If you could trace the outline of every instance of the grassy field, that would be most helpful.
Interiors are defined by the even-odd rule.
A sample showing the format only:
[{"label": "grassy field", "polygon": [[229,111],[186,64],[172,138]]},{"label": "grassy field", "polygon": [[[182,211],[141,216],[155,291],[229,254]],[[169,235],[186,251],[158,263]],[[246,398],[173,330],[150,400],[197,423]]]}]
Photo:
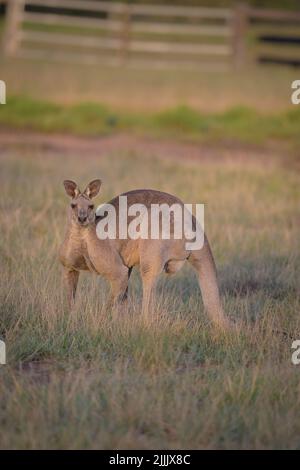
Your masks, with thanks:
[{"label": "grassy field", "polygon": [[94,136],[103,136],[125,132],[133,134],[174,138],[187,141],[202,142],[245,143],[253,145],[264,144],[271,142],[286,144],[299,156],[300,129],[300,109],[296,106],[283,112],[264,113],[241,106],[229,109],[223,112],[215,113],[200,112],[185,105],[154,113],[116,111],[102,104],[94,103],[83,103],[68,106],[45,101],[39,101],[23,96],[17,96],[8,98],[7,106],[1,106],[0,113],[0,124],[8,127],[47,132],[64,132],[81,135]]},{"label": "grassy field", "polygon": [[282,68],[267,66],[259,68],[250,66],[238,71],[227,65],[208,66],[205,62],[194,68],[181,68],[125,67],[110,67],[103,65],[89,65],[83,66],[79,64],[49,63],[37,60],[33,61],[5,59],[0,55],[0,71],[1,79],[6,81],[8,96],[24,95],[34,99],[72,105],[84,102],[101,103],[110,108],[133,113],[157,113],[183,104],[201,112],[222,112],[237,106],[249,107],[262,112],[284,112],[291,104],[291,82],[299,77],[294,68]]},{"label": "grassy field", "polygon": [[[0,333],[5,337],[8,353],[8,365],[0,368],[0,448],[300,448],[300,404],[299,369],[291,364],[291,341],[300,338],[299,297],[300,266],[299,247],[300,194],[299,176],[281,154],[277,159],[263,153],[255,155],[248,148],[216,149],[219,158],[188,159],[168,158],[146,150],[138,154],[125,146],[121,152],[109,151],[83,155],[82,150],[63,151],[58,148],[25,145],[18,147],[0,147],[1,223]],[[188,268],[171,279],[161,279],[154,315],[143,320],[140,314],[141,291],[139,275],[136,271],[130,284],[131,306],[129,315],[115,319],[106,305],[108,288],[102,279],[81,275],[77,306],[71,316],[66,310],[57,253],[64,231],[65,213],[68,202],[61,183],[64,178],[77,179],[82,185],[99,176],[104,182],[99,204],[120,192],[139,187],[151,187],[175,193],[186,201],[206,203],[206,230],[216,256],[225,310],[232,319],[241,321],[240,331],[219,332],[213,329],[205,315],[194,274]]]},{"label": "grassy field", "polygon": [[[291,104],[291,84],[298,76],[293,68],[247,67],[239,71],[229,68],[206,69],[204,65],[194,70],[88,66],[6,59],[0,56],[0,78],[7,84],[7,105],[0,107],[0,216],[1,220],[0,335],[7,342],[7,365],[0,368],[0,448],[118,449],[263,448],[300,448],[300,403],[299,368],[291,363],[292,341],[300,338],[300,262],[299,109]],[[67,178],[77,180],[81,186],[99,176],[103,181],[103,188],[97,202],[103,202],[122,192],[135,188],[150,187],[176,194],[187,202],[206,203],[205,224],[217,263],[225,311],[240,328],[222,332],[213,328],[205,314],[195,275],[187,266],[172,279],[161,277],[153,316],[141,317],[141,284],[138,271],[134,271],[130,281],[130,309],[127,315],[116,319],[108,306],[108,287],[102,279],[86,274],[81,274],[76,308],[71,314],[67,311],[57,253],[63,237],[68,201],[61,182]]]},{"label": "grassy field", "polygon": [[4,59],[0,54],[0,79],[5,80],[7,88],[7,106],[0,107],[0,125],[51,132],[57,131],[96,136],[122,132],[128,132],[158,137],[165,136],[187,140],[211,142],[237,142],[258,145],[270,142],[287,144],[299,156],[299,141],[300,113],[298,107],[291,104],[291,83],[299,77],[293,68],[260,67],[249,66],[239,70],[229,67],[213,68],[204,66],[192,69],[166,69],[124,67],[92,66],[39,61]]}]

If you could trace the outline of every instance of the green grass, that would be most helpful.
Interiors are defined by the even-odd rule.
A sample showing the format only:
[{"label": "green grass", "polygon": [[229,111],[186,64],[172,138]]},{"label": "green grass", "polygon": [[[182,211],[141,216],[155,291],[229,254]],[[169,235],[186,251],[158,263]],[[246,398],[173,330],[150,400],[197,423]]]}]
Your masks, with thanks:
[{"label": "green grass", "polygon": [[262,67],[247,66],[238,71],[231,66],[209,65],[206,61],[196,64],[194,68],[177,67],[156,68],[151,65],[136,67],[131,66],[109,67],[104,62],[97,65],[87,65],[58,62],[49,62],[42,60],[3,59],[0,54],[0,71],[1,79],[6,81],[8,97],[19,96],[27,96],[35,100],[44,100],[61,104],[76,104],[84,102],[101,103],[109,108],[126,112],[147,114],[160,112],[177,107],[180,103],[201,112],[210,113],[224,112],[238,106],[249,107],[264,113],[278,113],[291,107],[291,82],[298,78],[294,68],[288,67]]},{"label": "green grass", "polygon": [[104,135],[123,131],[143,133],[158,136],[165,136],[204,141],[234,141],[254,144],[263,143],[270,140],[286,141],[290,143],[299,144],[300,110],[296,107],[285,112],[269,114],[264,114],[249,108],[237,107],[221,113],[202,113],[187,106],[181,106],[165,111],[152,114],[123,112],[111,110],[106,106],[94,103],[84,103],[71,106],[65,106],[44,101],[37,101],[24,97],[9,97],[6,106],[2,106],[0,110],[0,124],[12,127],[32,129],[45,132],[62,131],[84,135]]},{"label": "green grass", "polygon": [[[299,448],[300,428],[299,369],[291,364],[291,342],[300,337],[299,256],[299,180],[294,170],[274,159],[240,159],[242,150],[238,150],[239,159],[223,160],[190,161],[166,159],[144,152],[137,154],[124,148],[122,152],[111,151],[101,156],[74,151],[69,153],[28,146],[2,150],[0,155],[1,223],[0,333],[6,338],[9,365],[0,368],[1,424],[0,448]],[[138,273],[134,271],[130,289],[131,305],[129,314],[120,318],[114,318],[107,306],[108,287],[102,280],[86,274],[81,276],[76,309],[71,315],[66,310],[57,253],[64,231],[67,201],[62,184],[63,178],[73,178],[82,185],[99,175],[103,180],[103,188],[98,203],[108,200],[115,194],[138,187],[152,187],[176,194],[186,201],[206,202],[206,228],[216,259],[225,309],[231,318],[241,322],[240,331],[219,332],[213,329],[205,314],[194,273],[187,268],[171,279],[161,278],[153,316],[145,319],[140,316],[141,285]],[[40,104],[33,112],[26,99],[22,104],[24,112],[37,124],[40,113],[61,119],[62,108]],[[159,116],[161,121],[177,125],[175,114]],[[192,111],[186,111],[185,126],[198,119]],[[91,115],[107,112],[96,106]],[[230,114],[224,120],[235,121],[235,114]],[[228,150],[220,148],[221,157]]]}]

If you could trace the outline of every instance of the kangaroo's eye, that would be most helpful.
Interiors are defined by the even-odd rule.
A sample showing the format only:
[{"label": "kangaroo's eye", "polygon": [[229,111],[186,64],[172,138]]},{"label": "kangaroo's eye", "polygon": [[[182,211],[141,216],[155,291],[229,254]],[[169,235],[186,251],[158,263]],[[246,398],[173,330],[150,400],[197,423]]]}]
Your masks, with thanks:
[{"label": "kangaroo's eye", "polygon": [[92,205],[89,205],[89,209],[92,209],[90,210],[94,209],[94,204],[90,204]]},{"label": "kangaroo's eye", "polygon": [[71,207],[72,209],[76,208],[77,204],[73,203],[71,203]]}]

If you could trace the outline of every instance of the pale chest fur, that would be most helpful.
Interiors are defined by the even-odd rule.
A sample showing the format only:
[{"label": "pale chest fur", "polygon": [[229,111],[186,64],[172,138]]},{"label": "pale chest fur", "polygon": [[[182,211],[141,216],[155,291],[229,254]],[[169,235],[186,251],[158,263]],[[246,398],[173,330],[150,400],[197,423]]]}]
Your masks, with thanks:
[{"label": "pale chest fur", "polygon": [[100,274],[106,274],[110,272],[116,256],[119,258],[119,256],[111,246],[109,242],[101,241],[97,238],[94,227],[82,228],[72,226],[67,232],[63,243],[60,250],[60,260],[64,266],[72,270],[88,270]]},{"label": "pale chest fur", "polygon": [[86,243],[81,233],[75,230],[69,230],[66,235],[63,243],[60,250],[60,260],[64,266],[71,269],[80,270],[90,270],[87,262],[88,254]]}]

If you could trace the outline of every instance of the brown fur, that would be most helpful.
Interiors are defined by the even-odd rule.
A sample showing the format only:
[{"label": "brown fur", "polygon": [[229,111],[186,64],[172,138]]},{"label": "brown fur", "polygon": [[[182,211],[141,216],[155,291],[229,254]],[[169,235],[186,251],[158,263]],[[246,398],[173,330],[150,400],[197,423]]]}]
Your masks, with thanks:
[{"label": "brown fur", "polygon": [[[163,272],[170,274],[177,272],[184,264],[187,259],[197,272],[199,282],[205,307],[212,320],[220,325],[226,323],[220,300],[215,265],[206,235],[202,249],[188,252],[185,247],[186,239],[174,240],[129,239],[101,240],[96,236],[96,224],[98,220],[91,202],[91,198],[96,196],[100,190],[101,180],[96,180],[90,183],[82,194],[75,182],[66,180],[64,184],[67,193],[72,199],[68,214],[68,223],[65,238],[60,250],[60,260],[64,267],[64,276],[68,292],[68,296],[70,307],[74,302],[80,270],[87,270],[103,276],[111,283],[112,300],[115,305],[122,303],[127,299],[128,283],[131,271],[134,266],[139,266],[143,285],[143,301],[142,310],[145,314],[149,309],[155,285],[159,275]],[[137,203],[142,203],[149,209],[152,203],[160,204],[165,203],[169,205],[176,203],[183,204],[177,197],[159,191],[147,189],[141,189],[128,192],[122,195],[127,196],[128,206]],[[108,202],[118,208],[119,196]]]}]

